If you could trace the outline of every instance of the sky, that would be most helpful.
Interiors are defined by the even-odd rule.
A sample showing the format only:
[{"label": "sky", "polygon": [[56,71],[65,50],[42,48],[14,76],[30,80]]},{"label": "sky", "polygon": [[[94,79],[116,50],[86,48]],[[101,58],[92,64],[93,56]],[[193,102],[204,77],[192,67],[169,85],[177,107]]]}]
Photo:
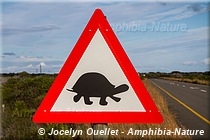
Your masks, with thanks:
[{"label": "sky", "polygon": [[1,50],[0,59],[1,63],[0,72],[4,73],[19,72],[25,71],[31,73],[38,73],[41,64],[43,73],[58,73],[66,60],[77,41],[95,9],[100,8],[103,12],[132,63],[138,72],[169,72],[173,71],[192,72],[201,72],[208,71],[210,66],[209,45],[209,18],[210,8],[209,1],[195,2],[188,1],[184,2],[154,1],[120,1],[122,2],[115,1],[111,2],[101,1],[95,1],[87,2],[81,1],[77,2],[73,1],[62,1],[58,2],[48,0],[44,1],[33,2],[29,1],[13,0],[14,1],[1,2],[1,19],[0,23],[1,39]]}]

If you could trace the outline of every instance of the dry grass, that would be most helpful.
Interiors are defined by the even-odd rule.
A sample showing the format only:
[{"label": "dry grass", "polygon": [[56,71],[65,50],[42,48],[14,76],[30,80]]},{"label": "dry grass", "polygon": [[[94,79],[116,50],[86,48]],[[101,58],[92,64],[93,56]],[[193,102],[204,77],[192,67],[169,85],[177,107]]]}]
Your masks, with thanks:
[{"label": "dry grass", "polygon": [[[133,128],[135,130],[143,130],[151,128],[151,129],[155,130],[155,128],[159,128],[163,130],[164,130],[164,128],[174,131],[175,128],[179,128],[178,124],[177,124],[175,119],[175,115],[171,113],[168,109],[168,106],[166,102],[162,96],[159,93],[156,88],[153,87],[150,82],[146,79],[142,81],[149,92],[156,105],[161,113],[164,119],[164,122],[161,124],[108,124],[109,127],[113,129],[120,129],[118,130],[127,132],[130,128]],[[191,139],[190,137],[186,136],[168,135],[170,136],[164,135],[161,135],[157,136],[146,136],[143,138],[150,139]],[[118,136],[110,136],[110,139],[122,140],[123,139],[142,139],[142,137],[140,136],[127,136],[126,134],[122,135],[121,134]],[[184,127],[180,127],[183,129],[184,129]]]},{"label": "dry grass", "polygon": [[175,81],[184,82],[198,84],[206,85],[210,85],[209,81],[205,80],[194,79],[192,80],[193,79],[180,78],[176,78],[166,77],[162,77],[162,79]]},{"label": "dry grass", "polygon": [[[183,129],[185,128],[182,126],[178,126],[175,119],[175,115],[171,113],[168,109],[168,106],[165,100],[160,94],[156,88],[152,86],[150,82],[146,79],[142,81],[149,92],[156,105],[161,113],[164,119],[164,122],[161,124],[122,124],[124,123],[118,124],[108,124],[108,128],[110,128],[114,130],[118,129],[121,133],[121,131],[126,132],[123,134],[119,133],[119,135],[117,135],[109,136],[109,139],[112,140],[131,140],[136,139],[134,140],[140,139],[192,139],[188,136],[168,135],[160,135],[146,136],[143,138],[139,135],[137,136],[127,135],[127,133],[131,127],[134,130],[147,130],[150,128],[154,130],[159,128],[163,130],[166,128],[166,129],[174,131],[176,127],[177,128],[181,128],[180,127]],[[83,128],[84,131],[90,127],[92,126],[89,124],[78,124],[76,128],[79,129]],[[86,135],[82,135],[84,136],[79,136],[78,139],[92,139],[94,138]]]}]

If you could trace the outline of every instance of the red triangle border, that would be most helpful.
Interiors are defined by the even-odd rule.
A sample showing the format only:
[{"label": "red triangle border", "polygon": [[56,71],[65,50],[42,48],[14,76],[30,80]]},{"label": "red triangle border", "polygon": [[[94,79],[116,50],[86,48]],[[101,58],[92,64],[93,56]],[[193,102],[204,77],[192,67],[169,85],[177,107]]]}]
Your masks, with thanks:
[{"label": "red triangle border", "polygon": [[[106,18],[100,9],[96,9],[76,44],[63,66],[60,71],[54,82],[42,102],[35,114],[33,118],[33,122],[38,123],[162,123],[163,119],[161,115],[146,89],[140,79],[138,74],[132,64],[122,47],[115,34],[109,24]],[[104,38],[107,43],[125,75],[133,88],[137,96],[147,112],[50,112],[51,109],[61,92],[63,88],[73,72],[76,66],[89,44],[97,30],[99,29]]]}]

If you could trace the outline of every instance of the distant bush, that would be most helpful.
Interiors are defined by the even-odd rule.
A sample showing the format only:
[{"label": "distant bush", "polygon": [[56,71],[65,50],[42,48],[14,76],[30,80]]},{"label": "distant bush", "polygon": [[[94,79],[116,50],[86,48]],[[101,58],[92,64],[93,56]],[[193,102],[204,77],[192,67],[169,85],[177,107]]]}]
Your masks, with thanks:
[{"label": "distant bush", "polygon": [[15,103],[20,102],[24,102],[25,106],[28,108],[37,108],[38,106],[41,102],[44,96],[47,92],[51,85],[54,80],[54,77],[44,76],[39,76],[34,78],[25,76],[28,74],[24,73],[24,79],[22,76],[17,78],[11,78],[4,84],[2,88],[3,102],[4,102],[10,106],[12,108],[14,108]]},{"label": "distant bush", "polygon": [[142,79],[142,75],[145,75],[146,78],[163,78],[163,77],[167,79],[168,78],[176,78],[181,81],[187,82],[190,81],[192,83],[205,84],[210,82],[210,71],[204,72],[186,72],[172,71],[171,73],[155,72],[143,73],[139,73],[139,76],[140,74]]},{"label": "distant bush", "polygon": [[[4,113],[1,114],[2,126],[3,133],[2,131],[3,138],[1,139],[51,139],[54,137],[44,136],[40,136],[37,132],[40,126],[41,125],[37,125],[32,122],[32,118],[35,112],[38,107],[49,89],[55,78],[55,76],[47,75],[32,76],[29,74],[24,72],[12,78],[9,78],[7,82],[2,85],[1,90],[1,95],[3,98],[3,103],[5,107]],[[48,128],[52,128],[50,127],[54,124],[42,124],[41,127]],[[56,127],[61,128],[67,125],[65,125],[61,124]]]}]

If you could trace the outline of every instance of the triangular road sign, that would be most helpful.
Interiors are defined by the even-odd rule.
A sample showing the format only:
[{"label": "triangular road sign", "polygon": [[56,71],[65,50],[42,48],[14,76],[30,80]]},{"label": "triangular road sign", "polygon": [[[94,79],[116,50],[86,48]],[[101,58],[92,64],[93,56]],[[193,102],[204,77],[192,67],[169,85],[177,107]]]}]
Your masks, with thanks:
[{"label": "triangular road sign", "polygon": [[75,46],[66,61],[62,68],[41,104],[34,116],[32,120],[36,123],[162,123],[163,119],[161,115],[140,79],[138,75],[109,24],[104,15],[100,9],[96,9]]}]

